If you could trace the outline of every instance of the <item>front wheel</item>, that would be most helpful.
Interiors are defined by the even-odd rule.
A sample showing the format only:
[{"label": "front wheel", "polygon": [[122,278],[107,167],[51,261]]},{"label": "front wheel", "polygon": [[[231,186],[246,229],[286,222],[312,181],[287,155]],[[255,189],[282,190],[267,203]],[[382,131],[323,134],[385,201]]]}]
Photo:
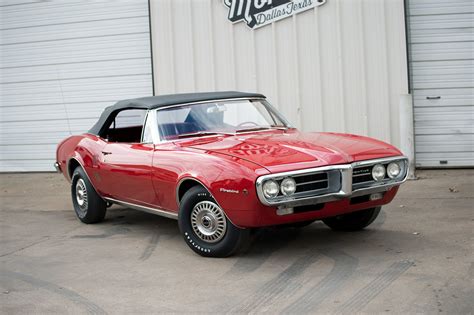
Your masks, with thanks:
[{"label": "front wheel", "polygon": [[363,229],[372,223],[377,217],[382,207],[374,207],[376,208],[371,208],[329,218],[323,219],[323,222],[332,229],[338,231],[355,231]]},{"label": "front wheel", "polygon": [[231,255],[237,251],[247,240],[249,235],[249,230],[245,229],[241,229],[232,224],[227,218],[224,212],[206,189],[201,186],[195,186],[185,193],[180,204],[180,210],[178,219],[179,227],[185,241],[191,249],[202,256],[211,257],[226,257]]}]

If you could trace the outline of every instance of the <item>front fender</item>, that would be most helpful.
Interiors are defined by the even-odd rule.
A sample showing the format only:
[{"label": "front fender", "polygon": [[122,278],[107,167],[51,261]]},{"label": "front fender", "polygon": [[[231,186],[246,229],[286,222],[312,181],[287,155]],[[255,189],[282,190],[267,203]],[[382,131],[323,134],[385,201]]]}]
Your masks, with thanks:
[{"label": "front fender", "polygon": [[237,226],[246,226],[245,222],[241,221],[242,211],[248,213],[261,206],[257,196],[255,183],[257,178],[262,175],[270,173],[265,169],[260,167],[255,164],[250,162],[219,154],[219,156],[214,156],[206,162],[201,160],[199,164],[199,168],[194,167],[192,171],[180,173],[177,181],[175,195],[177,199],[177,203],[179,208],[179,202],[178,198],[180,185],[187,180],[193,180],[205,187],[224,211],[229,219]]}]

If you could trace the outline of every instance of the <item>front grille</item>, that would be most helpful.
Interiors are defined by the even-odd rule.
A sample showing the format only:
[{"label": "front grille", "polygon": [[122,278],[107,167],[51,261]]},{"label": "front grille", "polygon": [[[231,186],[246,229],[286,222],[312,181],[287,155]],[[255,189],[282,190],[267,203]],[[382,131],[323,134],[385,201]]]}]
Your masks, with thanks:
[{"label": "front grille", "polygon": [[328,174],[326,173],[318,173],[320,174],[303,175],[294,177],[295,183],[296,181],[297,188],[295,193],[311,191],[313,191],[326,188],[328,187]]},{"label": "front grille", "polygon": [[[263,204],[270,206],[283,205],[287,207],[301,207],[297,211],[302,212],[316,210],[315,204],[321,204],[344,198],[354,196],[350,201],[353,204],[367,202],[371,192],[382,192],[394,185],[401,184],[407,176],[408,160],[404,157],[398,157],[377,159],[355,162],[351,164],[332,165],[314,168],[264,175],[258,178],[256,182],[257,193],[258,197]],[[267,198],[264,193],[263,188],[268,180],[276,181],[280,187],[282,182],[287,177],[294,178],[296,185],[295,193],[289,196],[285,196],[280,191],[276,197]],[[389,164],[394,162],[398,163],[402,171],[396,178],[390,178],[387,174],[383,180],[375,181],[372,176],[373,165],[382,164],[386,169]],[[366,190],[367,195],[359,197],[361,190]]]},{"label": "front grille", "polygon": [[[372,167],[377,164],[375,162],[374,164],[355,167],[353,168],[352,185],[352,190],[369,187],[376,184],[381,184],[386,183],[393,180],[385,173],[385,177],[382,181],[378,182],[375,181],[372,176]],[[387,169],[388,165],[391,161],[380,163]]]},{"label": "front grille", "polygon": [[372,166],[365,166],[363,167],[355,168],[353,171],[353,184],[356,184],[365,182],[374,181],[372,175]]},{"label": "front grille", "polygon": [[[297,186],[295,193],[291,197],[293,200],[301,198],[322,195],[339,191],[341,187],[341,172],[338,170],[328,170],[330,171],[297,174],[291,176],[295,181]],[[278,196],[271,201],[276,202],[288,198],[280,192]],[[282,181],[285,177],[278,177],[273,179],[280,185]]]}]

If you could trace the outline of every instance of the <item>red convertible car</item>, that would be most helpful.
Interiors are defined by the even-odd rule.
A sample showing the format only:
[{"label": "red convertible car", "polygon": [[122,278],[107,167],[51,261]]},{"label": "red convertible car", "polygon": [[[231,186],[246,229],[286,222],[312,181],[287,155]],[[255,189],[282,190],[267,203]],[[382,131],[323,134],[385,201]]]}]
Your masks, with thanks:
[{"label": "red convertible car", "polygon": [[105,109],[97,123],[85,134],[68,137],[58,145],[55,167],[71,182],[72,203],[78,218],[85,223],[95,223],[103,220],[108,206],[116,204],[176,219],[185,241],[194,251],[204,256],[222,257],[233,254],[247,238],[253,228],[281,225],[302,227],[320,219],[332,229],[350,231],[362,229],[374,221],[383,205],[392,201],[400,184],[406,181],[408,162],[398,149],[386,143],[370,138],[348,134],[326,133],[303,133],[294,128],[266,100],[265,95],[239,92],[214,92],[155,96],[121,101]]}]

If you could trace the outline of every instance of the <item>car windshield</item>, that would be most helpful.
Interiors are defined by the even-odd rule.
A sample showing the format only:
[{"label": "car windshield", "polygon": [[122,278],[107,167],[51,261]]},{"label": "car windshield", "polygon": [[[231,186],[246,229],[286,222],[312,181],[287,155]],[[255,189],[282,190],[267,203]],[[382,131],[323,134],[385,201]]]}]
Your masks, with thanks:
[{"label": "car windshield", "polygon": [[239,100],[237,101],[221,101],[214,103],[193,104],[168,108],[157,111],[157,117],[159,132],[162,140],[166,140],[213,134],[234,134],[243,132],[272,129],[287,128],[287,125],[281,117],[271,107],[265,100]]}]

